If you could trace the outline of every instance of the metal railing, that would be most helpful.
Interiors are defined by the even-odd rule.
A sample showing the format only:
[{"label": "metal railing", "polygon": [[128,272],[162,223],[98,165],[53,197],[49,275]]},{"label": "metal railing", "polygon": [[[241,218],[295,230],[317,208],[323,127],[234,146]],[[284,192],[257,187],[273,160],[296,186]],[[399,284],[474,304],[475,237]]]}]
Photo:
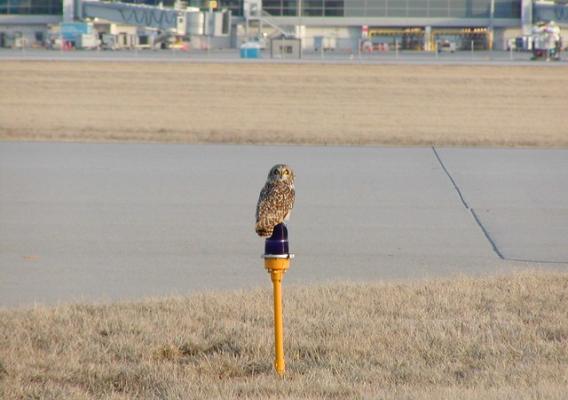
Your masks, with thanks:
[{"label": "metal railing", "polygon": [[290,37],[294,36],[294,33],[282,27],[275,22],[272,18],[273,16],[264,10],[262,10],[261,16],[259,19],[261,22],[268,25],[274,29],[278,32],[286,37]]}]

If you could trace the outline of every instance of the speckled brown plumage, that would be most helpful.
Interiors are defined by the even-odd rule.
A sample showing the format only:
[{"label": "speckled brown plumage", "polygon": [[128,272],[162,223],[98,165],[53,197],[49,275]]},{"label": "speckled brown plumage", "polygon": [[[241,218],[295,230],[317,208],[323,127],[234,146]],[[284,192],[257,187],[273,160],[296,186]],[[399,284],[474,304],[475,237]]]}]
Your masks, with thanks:
[{"label": "speckled brown plumage", "polygon": [[272,236],[273,228],[278,224],[288,220],[290,212],[293,207],[295,198],[294,178],[294,174],[289,166],[282,164],[276,164],[270,171],[265,185],[261,191],[257,205],[256,212],[256,224],[255,229],[258,235],[264,237]]}]

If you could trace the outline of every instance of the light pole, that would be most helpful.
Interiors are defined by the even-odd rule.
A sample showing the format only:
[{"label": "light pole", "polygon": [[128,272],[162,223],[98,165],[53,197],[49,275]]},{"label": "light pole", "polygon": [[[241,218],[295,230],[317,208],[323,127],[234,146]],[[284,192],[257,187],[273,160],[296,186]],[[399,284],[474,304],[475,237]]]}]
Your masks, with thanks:
[{"label": "light pole", "polygon": [[298,24],[299,24],[296,29],[296,33],[299,39],[301,40],[303,39],[302,30],[302,10],[303,2],[302,0],[298,0]]},{"label": "light pole", "polygon": [[492,53],[493,50],[494,44],[494,24],[495,4],[495,0],[491,0],[490,4],[489,33],[489,49]]}]

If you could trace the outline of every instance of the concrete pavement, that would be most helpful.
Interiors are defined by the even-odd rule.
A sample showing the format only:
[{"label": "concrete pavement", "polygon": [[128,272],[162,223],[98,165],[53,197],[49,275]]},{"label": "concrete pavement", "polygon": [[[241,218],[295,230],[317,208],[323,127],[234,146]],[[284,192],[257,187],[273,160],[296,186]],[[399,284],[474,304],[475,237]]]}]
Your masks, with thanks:
[{"label": "concrete pavement", "polygon": [[0,143],[0,306],[26,305],[37,302],[99,301],[185,293],[196,291],[270,286],[262,266],[263,241],[254,235],[253,223],[256,200],[269,168],[277,162],[288,162],[297,172],[297,202],[289,225],[291,248],[297,255],[286,278],[287,284],[342,280],[377,280],[492,273],[533,266],[565,270],[568,266],[568,150],[459,149],[348,147],[47,143],[4,143]]},{"label": "concrete pavement", "polygon": [[564,150],[531,150],[523,149],[511,150],[465,149],[458,152],[443,148],[438,152],[463,195],[466,206],[472,209],[489,236],[489,240],[495,245],[497,254],[504,259],[543,263],[568,263],[568,152]]}]

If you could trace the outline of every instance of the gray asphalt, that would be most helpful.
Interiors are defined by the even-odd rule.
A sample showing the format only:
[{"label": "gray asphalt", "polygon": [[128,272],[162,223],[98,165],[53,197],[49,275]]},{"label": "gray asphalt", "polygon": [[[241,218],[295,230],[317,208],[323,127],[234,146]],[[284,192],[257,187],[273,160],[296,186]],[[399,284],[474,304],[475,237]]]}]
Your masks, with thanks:
[{"label": "gray asphalt", "polygon": [[455,53],[441,53],[410,51],[392,52],[376,52],[369,54],[354,54],[348,50],[339,50],[322,54],[314,51],[304,51],[302,59],[286,58],[271,58],[268,50],[262,52],[259,59],[240,59],[239,49],[230,49],[206,51],[193,49],[189,51],[171,50],[139,50],[95,51],[86,50],[66,51],[39,49],[0,49],[0,61],[17,60],[42,61],[88,61],[153,62],[212,63],[267,63],[318,64],[322,63],[339,64],[393,64],[430,65],[482,65],[505,66],[529,66],[564,67],[568,66],[568,56],[564,53],[559,61],[552,62],[536,61],[531,61],[531,53],[525,52],[489,51],[459,51]]},{"label": "gray asphalt", "polygon": [[297,202],[289,225],[291,249],[297,255],[284,283],[299,284],[339,280],[363,281],[488,274],[533,267],[568,271],[568,149],[552,150],[391,148],[198,145],[30,143],[1,142],[0,147],[0,306],[10,306],[78,301],[102,301],[271,285],[262,265],[263,242],[253,232],[255,204],[269,168],[277,162],[288,162],[296,171]]}]

